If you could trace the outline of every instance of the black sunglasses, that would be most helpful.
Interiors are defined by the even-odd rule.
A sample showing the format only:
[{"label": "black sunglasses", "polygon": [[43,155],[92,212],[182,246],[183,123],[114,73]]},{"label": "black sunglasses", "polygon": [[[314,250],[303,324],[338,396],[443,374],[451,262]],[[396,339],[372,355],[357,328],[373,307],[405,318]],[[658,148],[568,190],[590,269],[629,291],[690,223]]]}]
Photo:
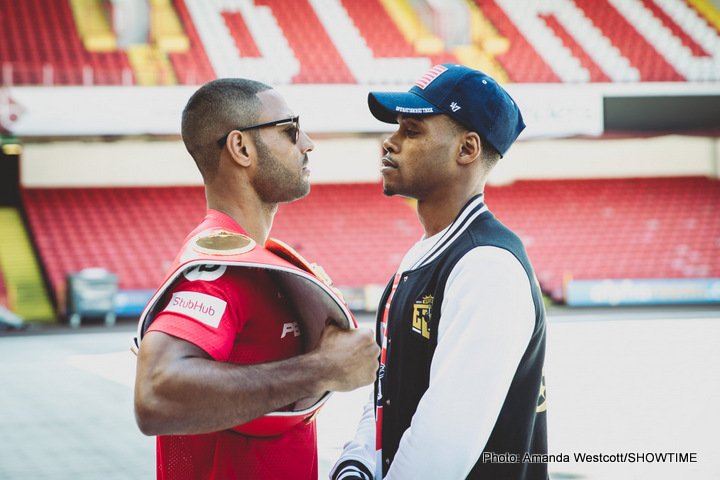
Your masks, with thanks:
[{"label": "black sunglasses", "polygon": [[[286,131],[293,143],[298,144],[300,130],[299,123],[299,115],[293,117],[255,125],[241,128],[237,128],[232,130],[241,132],[253,129],[263,128],[273,126],[292,125]],[[227,138],[232,131],[226,134],[217,141],[218,146],[222,148],[225,145]]]}]

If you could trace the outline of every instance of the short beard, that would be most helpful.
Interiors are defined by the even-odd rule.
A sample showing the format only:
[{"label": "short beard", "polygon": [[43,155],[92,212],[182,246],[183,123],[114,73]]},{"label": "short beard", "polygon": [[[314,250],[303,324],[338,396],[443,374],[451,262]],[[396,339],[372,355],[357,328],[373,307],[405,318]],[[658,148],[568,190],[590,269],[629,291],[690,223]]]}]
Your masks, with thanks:
[{"label": "short beard", "polygon": [[307,196],[310,190],[310,184],[299,175],[294,173],[280,162],[276,157],[272,155],[267,146],[259,137],[259,135],[254,135],[258,161],[258,171],[253,181],[253,185],[260,199],[266,203],[284,203],[293,201]]}]

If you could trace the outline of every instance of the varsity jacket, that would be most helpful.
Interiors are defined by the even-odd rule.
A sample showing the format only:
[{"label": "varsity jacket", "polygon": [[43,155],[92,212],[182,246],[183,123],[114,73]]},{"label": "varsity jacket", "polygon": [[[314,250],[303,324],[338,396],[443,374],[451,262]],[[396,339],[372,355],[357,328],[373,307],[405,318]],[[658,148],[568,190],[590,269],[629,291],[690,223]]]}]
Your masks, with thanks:
[{"label": "varsity jacket", "polygon": [[[547,479],[547,464],[536,459],[547,452],[547,441],[543,370],[545,347],[545,316],[541,292],[521,240],[494,217],[476,196],[467,204],[445,236],[410,269],[402,272],[391,300],[387,324],[386,361],[375,387],[381,424],[381,459],[383,476],[387,474],[404,432],[408,429],[419,402],[429,385],[430,369],[437,342],[437,334],[442,317],[441,307],[448,277],[459,260],[472,249],[482,246],[491,246],[507,250],[521,263],[530,283],[535,313],[535,323],[531,338],[514,375],[505,400],[484,450],[467,477],[474,479]],[[513,454],[518,461],[511,463],[493,462],[491,454]],[[380,308],[377,321],[377,340],[382,345],[382,319],[384,311]],[[392,290],[392,281],[383,294],[380,305],[385,305]],[[458,385],[458,395],[462,395],[462,386]]]}]

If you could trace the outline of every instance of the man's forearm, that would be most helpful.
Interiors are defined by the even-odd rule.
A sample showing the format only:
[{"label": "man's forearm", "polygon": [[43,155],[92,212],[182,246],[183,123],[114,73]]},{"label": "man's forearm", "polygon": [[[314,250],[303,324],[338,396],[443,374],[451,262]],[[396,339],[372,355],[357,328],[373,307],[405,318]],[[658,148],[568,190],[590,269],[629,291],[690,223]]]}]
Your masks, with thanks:
[{"label": "man's forearm", "polygon": [[143,365],[143,352],[141,348],[136,389],[136,416],[141,430],[148,435],[169,434],[193,434],[224,430],[244,423],[306,397],[321,395],[324,391],[320,380],[324,366],[318,355],[311,353],[276,362],[253,365],[241,365],[219,362],[200,356],[188,356],[164,359],[161,355],[157,360],[167,364]]}]

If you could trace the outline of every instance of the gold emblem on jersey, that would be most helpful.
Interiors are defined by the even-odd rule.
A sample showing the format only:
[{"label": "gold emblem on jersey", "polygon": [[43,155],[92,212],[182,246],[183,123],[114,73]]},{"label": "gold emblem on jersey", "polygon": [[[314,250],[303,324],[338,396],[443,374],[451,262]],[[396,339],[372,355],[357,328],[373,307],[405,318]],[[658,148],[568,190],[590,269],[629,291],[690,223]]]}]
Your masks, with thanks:
[{"label": "gold emblem on jersey", "polygon": [[433,303],[433,295],[425,295],[413,305],[413,309],[412,330],[428,340],[430,337],[430,332],[429,327],[431,310]]},{"label": "gold emblem on jersey", "polygon": [[222,230],[216,230],[208,233],[204,232],[194,239],[192,245],[194,250],[205,254],[214,255],[235,255],[247,252],[255,248],[256,242],[249,237],[241,234]]}]

